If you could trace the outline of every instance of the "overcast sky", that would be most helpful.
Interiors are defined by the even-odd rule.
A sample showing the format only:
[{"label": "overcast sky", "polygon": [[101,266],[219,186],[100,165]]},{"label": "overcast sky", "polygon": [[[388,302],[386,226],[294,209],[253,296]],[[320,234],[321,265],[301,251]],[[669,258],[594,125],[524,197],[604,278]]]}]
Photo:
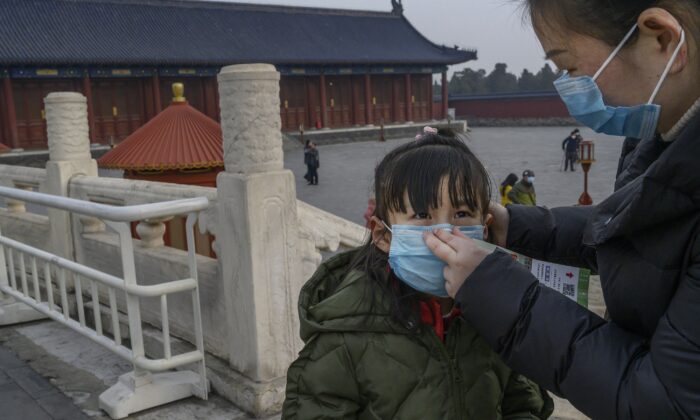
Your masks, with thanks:
[{"label": "overcast sky", "polygon": [[[536,73],[544,64],[543,53],[539,44],[528,24],[523,24],[518,0],[404,0],[405,15],[423,34],[436,43],[474,48],[478,50],[479,60],[467,64],[467,66],[476,69],[482,68],[490,71],[497,62],[505,62],[513,73],[520,74],[524,67]],[[244,1],[228,0],[238,2],[352,9],[377,10],[387,11],[391,9],[391,0],[248,0]]]}]

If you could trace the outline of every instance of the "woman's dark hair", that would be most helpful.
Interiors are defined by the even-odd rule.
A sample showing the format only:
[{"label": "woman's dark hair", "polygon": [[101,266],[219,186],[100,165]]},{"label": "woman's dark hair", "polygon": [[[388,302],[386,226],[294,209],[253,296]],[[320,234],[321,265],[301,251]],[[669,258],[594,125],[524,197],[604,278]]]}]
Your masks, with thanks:
[{"label": "woman's dark hair", "polygon": [[310,140],[306,140],[305,143],[305,148],[311,147],[310,146],[311,141]]},{"label": "woman's dark hair", "polygon": [[514,186],[515,184],[518,180],[518,176],[514,173],[510,173],[501,184],[501,187],[510,186]]},{"label": "woman's dark hair", "polygon": [[[441,130],[436,134],[425,134],[416,140],[398,147],[387,154],[376,168],[374,184],[376,206],[373,215],[389,225],[389,213],[406,213],[405,195],[415,212],[426,212],[440,206],[442,185],[446,179],[449,198],[453,206],[465,205],[476,213],[487,214],[491,195],[491,184],[487,171],[479,160],[466,145],[463,139],[450,130]],[[419,301],[426,299],[423,295],[394,278],[388,267],[388,255],[377,247],[370,236],[366,244],[358,250],[349,271],[360,270],[369,276],[367,292],[374,305],[385,298],[391,303],[393,320],[411,329],[419,326]]]},{"label": "woman's dark hair", "polygon": [[[652,7],[658,7],[666,9],[676,17],[687,30],[688,35],[697,35],[700,30],[700,1],[696,0],[518,0],[525,6],[535,28],[560,30],[564,28],[574,32],[599,39],[610,45],[617,45],[636,22],[640,14],[645,10]],[[635,41],[636,33],[630,42]]]}]

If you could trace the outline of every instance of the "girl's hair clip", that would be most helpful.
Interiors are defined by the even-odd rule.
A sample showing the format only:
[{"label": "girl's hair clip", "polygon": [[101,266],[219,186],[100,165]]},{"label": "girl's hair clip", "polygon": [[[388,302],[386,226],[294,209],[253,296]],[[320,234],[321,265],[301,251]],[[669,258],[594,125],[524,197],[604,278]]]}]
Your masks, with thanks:
[{"label": "girl's hair clip", "polygon": [[428,126],[423,127],[423,132],[416,135],[415,140],[417,141],[421,139],[426,135],[431,134],[437,135],[438,133],[438,129]]}]

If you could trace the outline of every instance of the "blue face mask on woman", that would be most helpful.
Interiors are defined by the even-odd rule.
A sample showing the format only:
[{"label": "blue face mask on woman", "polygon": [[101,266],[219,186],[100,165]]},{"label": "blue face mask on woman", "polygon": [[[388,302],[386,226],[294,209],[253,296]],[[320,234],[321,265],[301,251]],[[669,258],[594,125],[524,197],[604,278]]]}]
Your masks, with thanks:
[{"label": "blue face mask on woman", "polygon": [[566,72],[553,83],[561,98],[566,105],[571,116],[583,124],[597,132],[611,135],[637,138],[644,140],[653,138],[656,133],[661,107],[653,103],[675,60],[685,40],[685,33],[681,28],[681,39],[647,104],[629,107],[613,107],[605,105],[602,93],[596,83],[598,78],[627,42],[637,29],[637,24],[628,33],[592,78],[588,76],[570,77]]},{"label": "blue face mask on woman", "polygon": [[[423,239],[423,234],[438,229],[451,231],[454,225],[442,224],[430,226],[395,225],[391,228],[385,225],[392,234],[392,238],[389,256],[389,263],[393,271],[399,279],[415,290],[420,292],[439,297],[449,297],[445,287],[445,282],[443,271],[446,264],[437,258],[426,245]],[[460,226],[459,229],[464,235],[473,239],[483,240],[484,226]]]}]

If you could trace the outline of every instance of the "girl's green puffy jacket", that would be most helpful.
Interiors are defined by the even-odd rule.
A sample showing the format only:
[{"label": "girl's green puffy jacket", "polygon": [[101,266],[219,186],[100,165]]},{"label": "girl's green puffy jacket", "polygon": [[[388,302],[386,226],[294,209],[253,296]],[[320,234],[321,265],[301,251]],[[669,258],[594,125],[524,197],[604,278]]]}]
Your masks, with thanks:
[{"label": "girl's green puffy jacket", "polygon": [[283,418],[304,420],[321,419],[414,419],[418,420],[497,419],[545,419],[553,410],[553,402],[540,387],[509,369],[465,320],[457,318],[452,322],[443,344],[431,326],[421,326],[416,333],[392,320],[388,303],[372,303],[368,295],[373,289],[367,287],[368,278],[361,272],[347,273],[353,252],[334,257],[322,265],[302,289],[299,304],[302,338],[306,344],[299,357],[289,368]]}]

